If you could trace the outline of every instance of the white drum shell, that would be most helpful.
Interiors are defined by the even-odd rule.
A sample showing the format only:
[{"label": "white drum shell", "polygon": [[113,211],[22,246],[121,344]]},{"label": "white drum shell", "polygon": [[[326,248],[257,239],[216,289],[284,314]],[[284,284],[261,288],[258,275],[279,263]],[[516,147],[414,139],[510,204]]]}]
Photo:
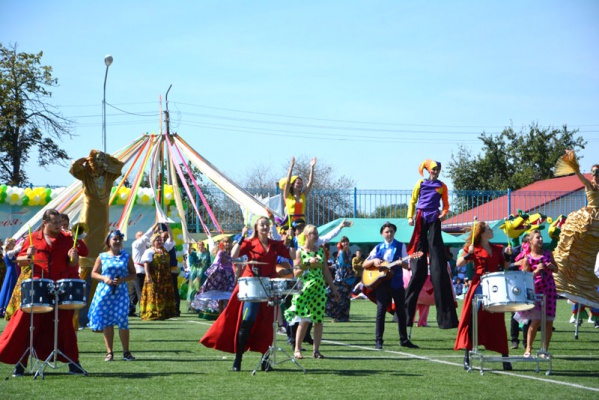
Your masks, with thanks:
[{"label": "white drum shell", "polygon": [[483,296],[483,306],[486,311],[495,312],[512,312],[529,310],[533,308],[535,304],[534,277],[532,273],[521,271],[504,271],[486,274],[481,277],[481,284]]},{"label": "white drum shell", "polygon": [[242,277],[238,279],[239,292],[238,293],[238,300],[246,302],[264,302],[268,301],[270,293],[270,279],[266,277]]}]

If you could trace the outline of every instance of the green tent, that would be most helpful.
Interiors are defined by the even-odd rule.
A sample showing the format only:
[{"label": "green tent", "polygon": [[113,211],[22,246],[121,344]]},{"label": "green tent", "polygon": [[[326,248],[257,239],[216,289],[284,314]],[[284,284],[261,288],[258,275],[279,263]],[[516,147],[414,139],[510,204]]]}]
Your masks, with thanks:
[{"label": "green tent", "polygon": [[[406,244],[410,242],[414,227],[408,225],[408,220],[404,218],[394,218],[390,219],[380,218],[361,218],[349,219],[353,222],[353,226],[348,228],[344,228],[340,234],[331,242],[338,240],[343,236],[347,236],[352,244],[363,245],[374,245],[383,241],[380,231],[381,226],[388,221],[396,225],[397,229],[395,239]],[[463,246],[464,240],[458,237],[442,232],[442,237],[446,246],[459,247]],[[319,227],[318,230],[320,236],[327,233],[340,224],[343,219],[337,219]]]}]

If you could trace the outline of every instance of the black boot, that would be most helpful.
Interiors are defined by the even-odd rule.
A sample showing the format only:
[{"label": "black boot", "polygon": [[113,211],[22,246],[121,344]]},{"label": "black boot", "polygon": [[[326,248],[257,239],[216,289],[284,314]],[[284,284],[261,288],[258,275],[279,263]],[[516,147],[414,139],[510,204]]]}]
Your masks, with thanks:
[{"label": "black boot", "polygon": [[[513,370],[512,366],[510,362],[503,362],[503,370],[506,371],[511,371]],[[502,357],[506,358],[509,357],[509,354],[502,354]]]},{"label": "black boot", "polygon": [[240,327],[238,331],[237,344],[237,350],[232,370],[236,372],[241,371],[241,365],[242,359],[253,324],[254,322],[242,321]]}]

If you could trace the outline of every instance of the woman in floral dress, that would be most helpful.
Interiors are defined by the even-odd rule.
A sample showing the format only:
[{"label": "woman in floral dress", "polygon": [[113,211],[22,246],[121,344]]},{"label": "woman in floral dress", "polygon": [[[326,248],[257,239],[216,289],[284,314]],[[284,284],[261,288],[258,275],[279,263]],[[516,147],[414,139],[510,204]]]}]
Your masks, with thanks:
[{"label": "woman in floral dress", "polygon": [[144,265],[146,276],[146,280],[142,292],[142,297],[140,303],[140,318],[143,320],[162,320],[171,318],[177,315],[176,310],[174,293],[172,283],[170,264],[169,249],[166,248],[160,233],[155,233],[152,238],[152,246],[144,252],[141,260]]},{"label": "woman in floral dress", "polygon": [[216,256],[213,264],[206,271],[207,278],[192,303],[192,307],[200,312],[200,316],[203,314],[208,320],[210,316],[218,316],[223,311],[226,300],[230,298],[235,286],[235,272],[231,256],[232,243],[230,237],[224,237],[219,244],[219,251]]},{"label": "woman in floral dress", "polygon": [[104,361],[112,361],[114,357],[113,353],[114,325],[118,325],[119,335],[123,349],[123,360],[130,361],[135,359],[129,351],[129,327],[128,323],[129,295],[126,282],[137,277],[132,259],[129,254],[123,250],[123,235],[118,229],[110,232],[106,240],[108,251],[100,254],[97,258],[91,274],[92,278],[99,281],[88,313],[89,321],[88,325],[94,332],[103,332],[107,353]]}]

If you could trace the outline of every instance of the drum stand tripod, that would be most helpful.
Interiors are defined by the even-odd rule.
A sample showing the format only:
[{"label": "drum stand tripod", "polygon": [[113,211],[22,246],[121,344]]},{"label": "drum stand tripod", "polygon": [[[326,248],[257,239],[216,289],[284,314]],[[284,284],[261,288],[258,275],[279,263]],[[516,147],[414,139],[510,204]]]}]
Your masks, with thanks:
[{"label": "drum stand tripod", "polygon": [[[469,353],[469,361],[475,356],[480,362],[480,374],[484,376],[484,361],[497,362],[532,362],[536,363],[536,367],[535,372],[539,373],[540,367],[540,362],[549,362],[549,368],[545,374],[550,375],[552,371],[552,356],[545,347],[546,333],[546,305],[545,296],[542,294],[535,295],[536,301],[541,303],[541,347],[536,353],[536,357],[516,357],[510,356],[506,357],[486,356],[478,351],[478,309],[483,306],[483,295],[478,294],[473,296],[472,307],[472,336],[473,348]],[[471,372],[472,368],[471,360],[468,366],[467,372]]]},{"label": "drum stand tripod", "polygon": [[[58,309],[59,311],[58,302],[58,295],[64,293],[64,288],[61,286],[55,286],[53,292],[55,302],[54,313],[54,345],[52,353],[48,357],[41,365],[35,374],[33,379],[36,379],[39,375],[44,380],[44,371],[47,365],[54,369],[60,368],[57,364],[57,359],[59,355],[68,361],[67,365],[73,365],[80,370],[83,375],[87,375],[87,372],[77,363],[76,363],[67,356],[60,350],[58,348]],[[50,360],[53,358],[52,363]]]},{"label": "drum stand tripod", "polygon": [[[30,316],[29,339],[29,346],[20,358],[16,365],[17,366],[21,366],[25,371],[26,367],[22,362],[29,353],[29,364],[30,370],[29,372],[33,374],[34,371],[37,367],[40,361],[35,350],[33,346],[33,334],[35,329],[33,321],[33,317],[34,313],[32,309],[29,311]],[[33,278],[30,284],[30,296],[34,297],[33,296]],[[10,375],[5,378],[7,381]],[[35,357],[35,365],[33,360]]]},{"label": "drum stand tripod", "polygon": [[[257,370],[260,369],[264,362],[266,364],[267,370],[271,367],[281,364],[287,361],[291,361],[306,374],[306,370],[297,361],[294,357],[290,356],[287,352],[280,347],[277,346],[277,330],[278,324],[277,319],[280,306],[285,300],[287,296],[281,296],[277,293],[275,293],[272,299],[268,301],[268,304],[273,306],[273,343],[262,357],[252,372],[252,375],[255,375]],[[283,359],[277,363],[276,356],[277,350],[278,351],[284,354],[286,358]]]},{"label": "drum stand tripod", "polygon": [[[35,329],[33,319],[34,313],[33,307],[29,311],[30,316],[29,339],[29,346],[22,355],[17,362],[16,366],[21,366],[25,371],[26,367],[22,362],[29,353],[29,361],[30,373],[34,374],[33,373],[37,367],[40,361],[35,350],[33,346],[33,334]],[[33,299],[34,294],[34,290],[33,283],[35,279],[34,277],[33,270],[34,265],[30,264],[32,271],[29,290],[29,296]],[[5,378],[7,381],[10,375]],[[33,360],[35,357],[35,365]]]}]

